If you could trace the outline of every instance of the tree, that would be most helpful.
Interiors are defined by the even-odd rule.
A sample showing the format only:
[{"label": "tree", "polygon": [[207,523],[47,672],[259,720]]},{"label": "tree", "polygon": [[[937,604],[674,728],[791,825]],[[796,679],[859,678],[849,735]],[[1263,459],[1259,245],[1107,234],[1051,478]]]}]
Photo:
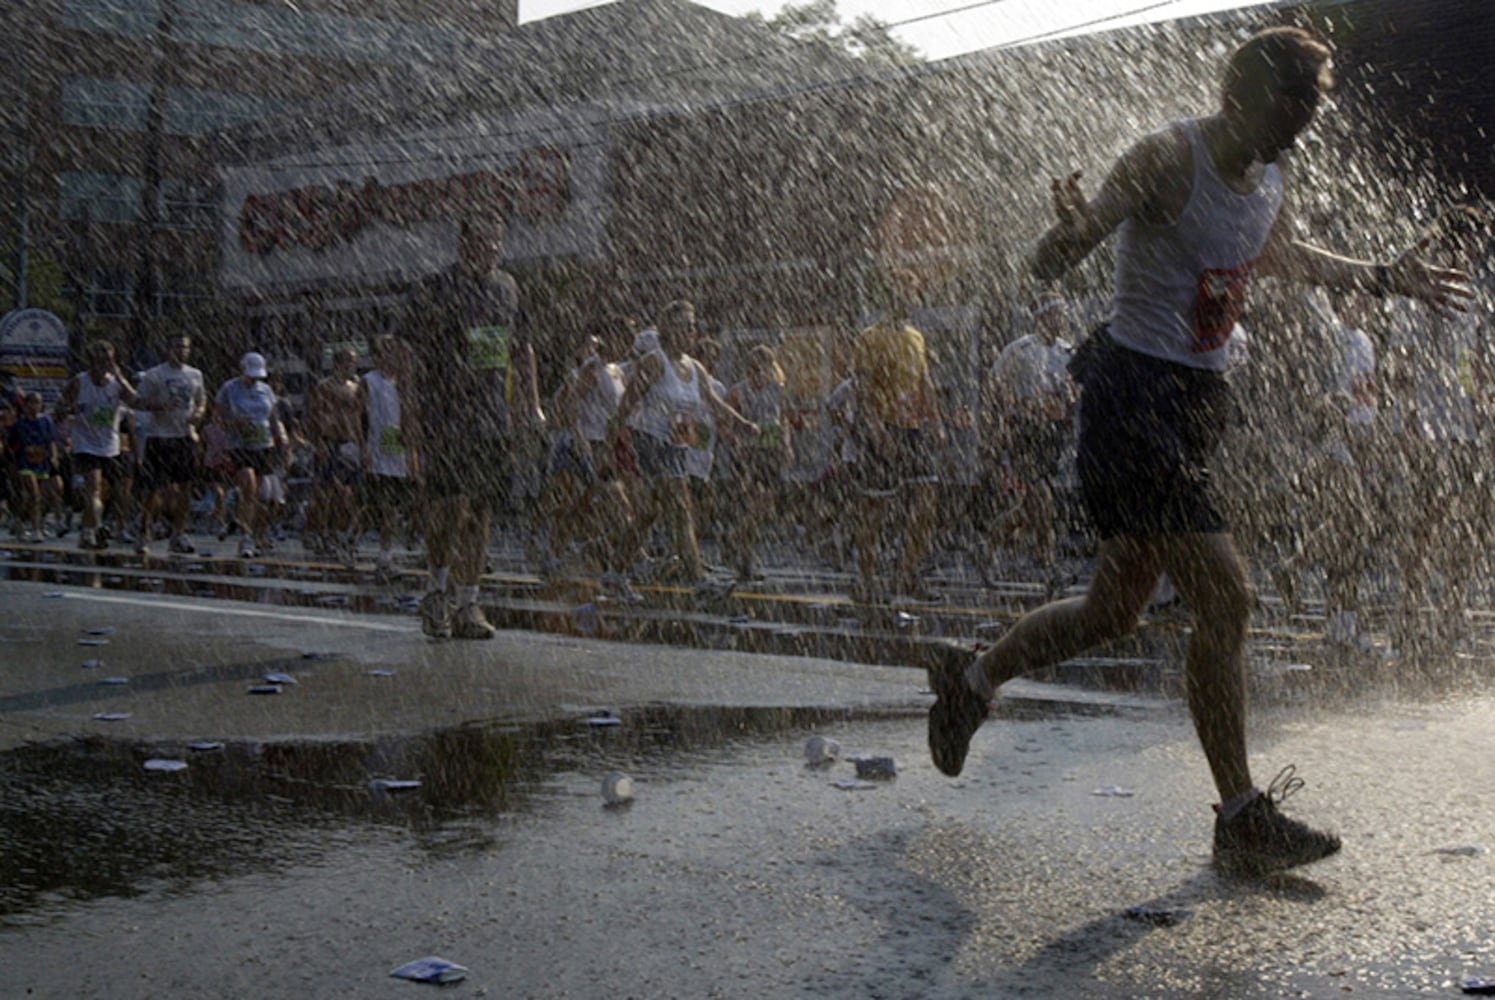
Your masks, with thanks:
[{"label": "tree", "polygon": [[788,3],[770,18],[757,11],[746,15],[747,19],[800,42],[836,48],[868,63],[890,66],[907,65],[921,60],[921,55],[916,48],[894,37],[888,24],[869,14],[859,15],[848,25],[842,23],[836,0],[806,0],[802,3]]}]

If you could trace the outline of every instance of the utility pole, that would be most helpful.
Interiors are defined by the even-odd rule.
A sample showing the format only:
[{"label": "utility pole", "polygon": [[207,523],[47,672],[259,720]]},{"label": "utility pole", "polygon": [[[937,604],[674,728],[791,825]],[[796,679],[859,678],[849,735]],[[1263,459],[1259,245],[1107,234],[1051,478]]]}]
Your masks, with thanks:
[{"label": "utility pole", "polygon": [[[16,104],[18,116],[15,123],[13,140],[16,165],[16,220],[17,235],[16,258],[16,294],[15,309],[25,309],[28,304],[27,274],[29,261],[29,213],[27,179],[32,157],[30,138],[28,79],[25,54],[14,62],[17,96]],[[23,51],[30,47],[22,45]]]},{"label": "utility pole", "polygon": [[175,0],[160,0],[155,31],[154,64],[147,114],[142,180],[141,229],[143,236],[132,313],[132,355],[147,347],[151,330],[150,319],[158,314],[159,269],[155,244],[160,222],[160,206],[162,182],[162,152],[166,105],[171,75],[171,60],[174,37]]}]

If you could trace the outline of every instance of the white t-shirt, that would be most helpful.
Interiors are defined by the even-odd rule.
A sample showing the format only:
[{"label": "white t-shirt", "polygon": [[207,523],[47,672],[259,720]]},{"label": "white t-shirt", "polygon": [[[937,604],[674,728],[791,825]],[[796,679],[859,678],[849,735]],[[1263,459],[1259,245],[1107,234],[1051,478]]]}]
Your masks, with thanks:
[{"label": "white t-shirt", "polygon": [[1073,353],[1071,345],[1061,340],[1049,345],[1033,333],[1021,337],[1006,346],[993,364],[990,375],[993,384],[1010,398],[1029,403],[1047,400],[1067,399],[1072,394],[1072,384],[1067,368]]},{"label": "white t-shirt", "polygon": [[[148,436],[152,438],[182,438],[190,435],[190,416],[195,411],[200,412],[206,401],[203,375],[200,370],[190,366],[175,367],[169,363],[163,363],[147,370],[138,387],[138,406],[150,415]],[[162,403],[169,405],[163,409],[153,408]]]},{"label": "white t-shirt", "polygon": [[1411,404],[1416,416],[1415,430],[1427,441],[1474,441],[1476,424],[1472,395],[1472,366],[1479,320],[1474,310],[1448,319],[1440,318],[1424,307],[1403,299],[1395,303],[1388,348],[1411,358],[1414,372]]},{"label": "white t-shirt", "polygon": [[76,400],[76,416],[72,424],[71,445],[73,453],[115,458],[121,451],[120,423],[125,410],[120,401],[120,382],[111,374],[106,376],[103,385],[96,385],[87,371],[75,376],[79,388]]}]

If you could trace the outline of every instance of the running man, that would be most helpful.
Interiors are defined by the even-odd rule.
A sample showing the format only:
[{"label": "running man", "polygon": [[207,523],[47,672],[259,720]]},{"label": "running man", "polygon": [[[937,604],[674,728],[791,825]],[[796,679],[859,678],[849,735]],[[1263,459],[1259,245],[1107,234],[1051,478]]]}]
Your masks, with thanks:
[{"label": "running man", "polygon": [[402,402],[410,391],[407,377],[412,366],[408,345],[392,335],[377,336],[372,344],[373,368],[364,374],[357,386],[363,414],[364,438],[362,453],[362,511],[372,516],[379,535],[375,571],[376,582],[386,584],[394,581],[393,543],[400,516],[413,516],[415,506],[414,485],[419,469],[417,457],[409,446],[402,420]]},{"label": "running man", "polygon": [[313,484],[307,526],[308,541],[313,550],[337,557],[349,570],[356,565],[356,526],[355,493],[362,470],[364,406],[360,396],[356,351],[343,347],[334,354],[332,372],[313,387],[309,401],[310,442],[313,448]]},{"label": "running man", "polygon": [[1377,295],[1399,294],[1422,300],[1440,312],[1457,311],[1469,293],[1462,273],[1428,266],[1409,250],[1389,265],[1353,261],[1295,241],[1278,158],[1308,125],[1330,80],[1330,48],[1302,29],[1276,28],[1252,36],[1230,56],[1224,76],[1220,111],[1206,117],[1177,122],[1141,139],[1122,155],[1092,201],[1082,194],[1077,173],[1051,184],[1057,223],[1042,237],[1030,265],[1037,279],[1048,283],[1072,268],[1119,228],[1112,318],[1078,352],[1074,368],[1081,390],[1078,466],[1084,503],[1101,540],[1094,579],[1085,595],[1055,602],[1027,614],[977,660],[951,652],[930,669],[937,698],[929,717],[929,743],[935,763],[944,774],[957,775],[997,688],[1009,680],[1131,631],[1164,572],[1170,577],[1195,617],[1185,664],[1189,707],[1217,789],[1214,855],[1221,871],[1255,874],[1310,863],[1339,851],[1340,840],[1279,813],[1279,802],[1303,784],[1287,767],[1264,793],[1252,781],[1246,750],[1246,676],[1243,650],[1253,599],[1244,564],[1221,515],[1206,471],[1231,402],[1224,374],[1230,337],[1252,272]]},{"label": "running man", "polygon": [[202,371],[188,364],[192,343],[190,335],[172,335],[167,344],[168,360],[146,371],[138,390],[137,408],[149,413],[144,452],[141,524],[137,552],[148,555],[153,517],[163,503],[172,528],[169,552],[189,554],[196,550],[186,532],[193,488],[199,477],[197,429],[208,411]]},{"label": "running man", "polygon": [[119,489],[123,473],[120,457],[122,448],[120,425],[126,410],[135,401],[135,392],[118,367],[114,346],[99,340],[89,347],[89,367],[67,383],[55,408],[57,417],[73,415],[71,448],[74,470],[83,476],[83,526],[80,533],[79,549],[100,550],[107,548],[107,531],[101,523],[106,490]]},{"label": "running man", "polygon": [[507,396],[512,357],[526,358],[525,345],[516,341],[521,323],[518,286],[511,274],[497,267],[502,254],[503,224],[498,217],[472,217],[458,224],[458,262],[415,287],[409,305],[409,341],[419,360],[417,408],[403,414],[406,425],[415,424],[423,469],[428,516],[425,532],[429,576],[427,592],[420,604],[423,632],[432,638],[491,639],[497,633],[477,603],[481,575],[485,569],[492,511],[507,505],[511,420]]},{"label": "running man", "polygon": [[1070,431],[1075,390],[1067,369],[1074,350],[1068,338],[1071,325],[1067,300],[1054,291],[1041,294],[1032,315],[1034,331],[1011,342],[1002,350],[988,375],[984,400],[993,433],[987,462],[994,464],[1006,461],[1017,502],[991,526],[989,540],[993,548],[1004,546],[1026,535],[1035,567],[1043,572],[1050,595],[1062,589],[1055,573],[1057,540],[1054,486]]}]

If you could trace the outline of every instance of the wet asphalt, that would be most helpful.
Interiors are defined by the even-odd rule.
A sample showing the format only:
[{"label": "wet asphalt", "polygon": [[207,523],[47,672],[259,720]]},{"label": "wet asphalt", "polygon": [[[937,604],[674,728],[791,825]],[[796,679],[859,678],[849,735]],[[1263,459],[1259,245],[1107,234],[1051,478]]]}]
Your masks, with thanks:
[{"label": "wet asphalt", "polygon": [[[1458,995],[1462,978],[1495,975],[1495,785],[1488,670],[1435,686],[1380,684],[1262,699],[1253,721],[1253,767],[1261,784],[1290,762],[1309,783],[1286,808],[1345,837],[1342,855],[1291,875],[1257,882],[1224,881],[1208,866],[1212,791],[1186,715],[1175,699],[1019,685],[978,735],[961,778],[939,776],[924,751],[926,695],[919,671],[809,658],[630,644],[509,630],[490,643],[429,643],[412,618],[4,582],[0,634],[0,960],[7,996],[411,997],[431,988],[388,976],[407,960],[438,954],[469,970],[445,996],[1229,997]],[[856,785],[855,755],[891,757],[898,775]],[[600,781],[614,769],[633,777],[632,804],[606,805]],[[841,760],[809,767],[803,744],[817,733],[840,742]],[[269,672],[296,677],[276,695],[248,694]],[[181,771],[146,771],[154,759],[184,761]]]}]

